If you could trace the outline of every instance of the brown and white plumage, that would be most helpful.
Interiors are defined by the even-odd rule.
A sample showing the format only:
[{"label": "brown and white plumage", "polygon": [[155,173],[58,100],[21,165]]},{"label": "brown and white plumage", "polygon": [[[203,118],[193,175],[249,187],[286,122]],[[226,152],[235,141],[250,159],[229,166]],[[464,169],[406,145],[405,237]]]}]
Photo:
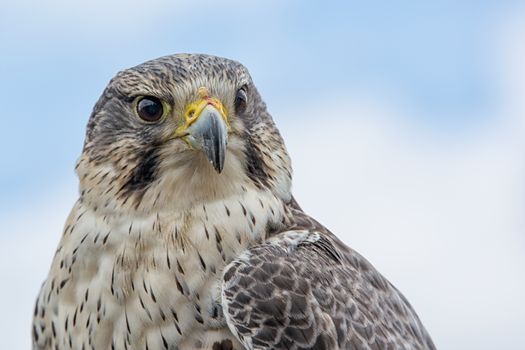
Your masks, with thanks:
[{"label": "brown and white plumage", "polygon": [[[207,55],[174,55],[151,61],[121,72],[111,81],[95,106],[88,125],[84,149],[76,167],[80,182],[80,196],[68,219],[48,276],[42,287],[35,306],[33,329],[33,349],[383,349],[434,349],[433,343],[407,300],[362,257],[339,241],[331,232],[303,213],[291,195],[291,165],[283,141],[246,69],[237,62]],[[142,113],[141,106],[146,106],[146,118]],[[153,118],[160,109],[161,118]]]}]

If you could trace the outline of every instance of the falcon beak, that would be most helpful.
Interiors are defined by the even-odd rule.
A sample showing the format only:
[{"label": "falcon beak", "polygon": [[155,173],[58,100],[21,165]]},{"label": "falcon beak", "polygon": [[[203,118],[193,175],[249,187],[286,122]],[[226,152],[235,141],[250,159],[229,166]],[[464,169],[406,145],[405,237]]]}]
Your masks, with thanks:
[{"label": "falcon beak", "polygon": [[218,99],[209,97],[208,89],[200,87],[199,91],[200,99],[197,101],[187,106],[185,114],[185,124],[178,128],[176,133],[182,137],[194,149],[202,150],[216,171],[220,174],[223,170],[226,152],[229,126],[224,108],[222,104]]}]

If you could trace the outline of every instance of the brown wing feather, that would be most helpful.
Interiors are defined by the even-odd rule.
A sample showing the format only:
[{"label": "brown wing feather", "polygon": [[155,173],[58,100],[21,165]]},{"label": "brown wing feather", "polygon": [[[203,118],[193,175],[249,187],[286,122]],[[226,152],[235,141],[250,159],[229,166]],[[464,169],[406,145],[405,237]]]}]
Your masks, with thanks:
[{"label": "brown wing feather", "polygon": [[336,248],[341,242],[333,242],[329,235],[308,231],[289,231],[277,235],[266,242],[254,247],[230,264],[225,270],[223,285],[223,306],[229,326],[246,348],[253,349],[434,349],[434,345],[415,313],[406,300],[368,261],[352,250],[342,251]]}]

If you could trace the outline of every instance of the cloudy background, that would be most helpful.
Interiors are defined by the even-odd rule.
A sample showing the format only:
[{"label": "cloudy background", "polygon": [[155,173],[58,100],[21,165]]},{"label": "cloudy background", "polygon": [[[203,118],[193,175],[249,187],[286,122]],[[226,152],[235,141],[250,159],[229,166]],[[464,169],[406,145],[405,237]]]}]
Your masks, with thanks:
[{"label": "cloudy background", "polygon": [[347,243],[362,253],[410,299],[440,349],[525,349],[525,81],[525,4],[515,1],[365,2],[247,1],[129,1],[3,0],[0,12],[0,284],[0,349],[27,349],[30,345],[30,323],[34,299],[47,271],[67,215],[77,196],[77,182],[73,168],[82,146],[85,125],[91,109],[106,83],[117,71],[155,57],[178,52],[203,52],[234,58],[246,64],[286,140],[295,168],[294,192],[304,209],[338,234]]}]

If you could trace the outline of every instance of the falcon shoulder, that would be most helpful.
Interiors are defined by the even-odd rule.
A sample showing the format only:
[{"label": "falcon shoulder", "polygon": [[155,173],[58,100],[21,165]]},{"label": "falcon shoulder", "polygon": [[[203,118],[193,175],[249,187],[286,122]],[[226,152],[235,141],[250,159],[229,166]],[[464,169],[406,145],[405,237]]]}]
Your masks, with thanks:
[{"label": "falcon shoulder", "polygon": [[367,260],[346,246],[323,227],[313,227],[303,230],[293,230],[280,233],[263,243],[253,247],[227,266],[224,271],[222,287],[222,304],[229,328],[247,349],[435,349],[432,341],[408,301]]}]

